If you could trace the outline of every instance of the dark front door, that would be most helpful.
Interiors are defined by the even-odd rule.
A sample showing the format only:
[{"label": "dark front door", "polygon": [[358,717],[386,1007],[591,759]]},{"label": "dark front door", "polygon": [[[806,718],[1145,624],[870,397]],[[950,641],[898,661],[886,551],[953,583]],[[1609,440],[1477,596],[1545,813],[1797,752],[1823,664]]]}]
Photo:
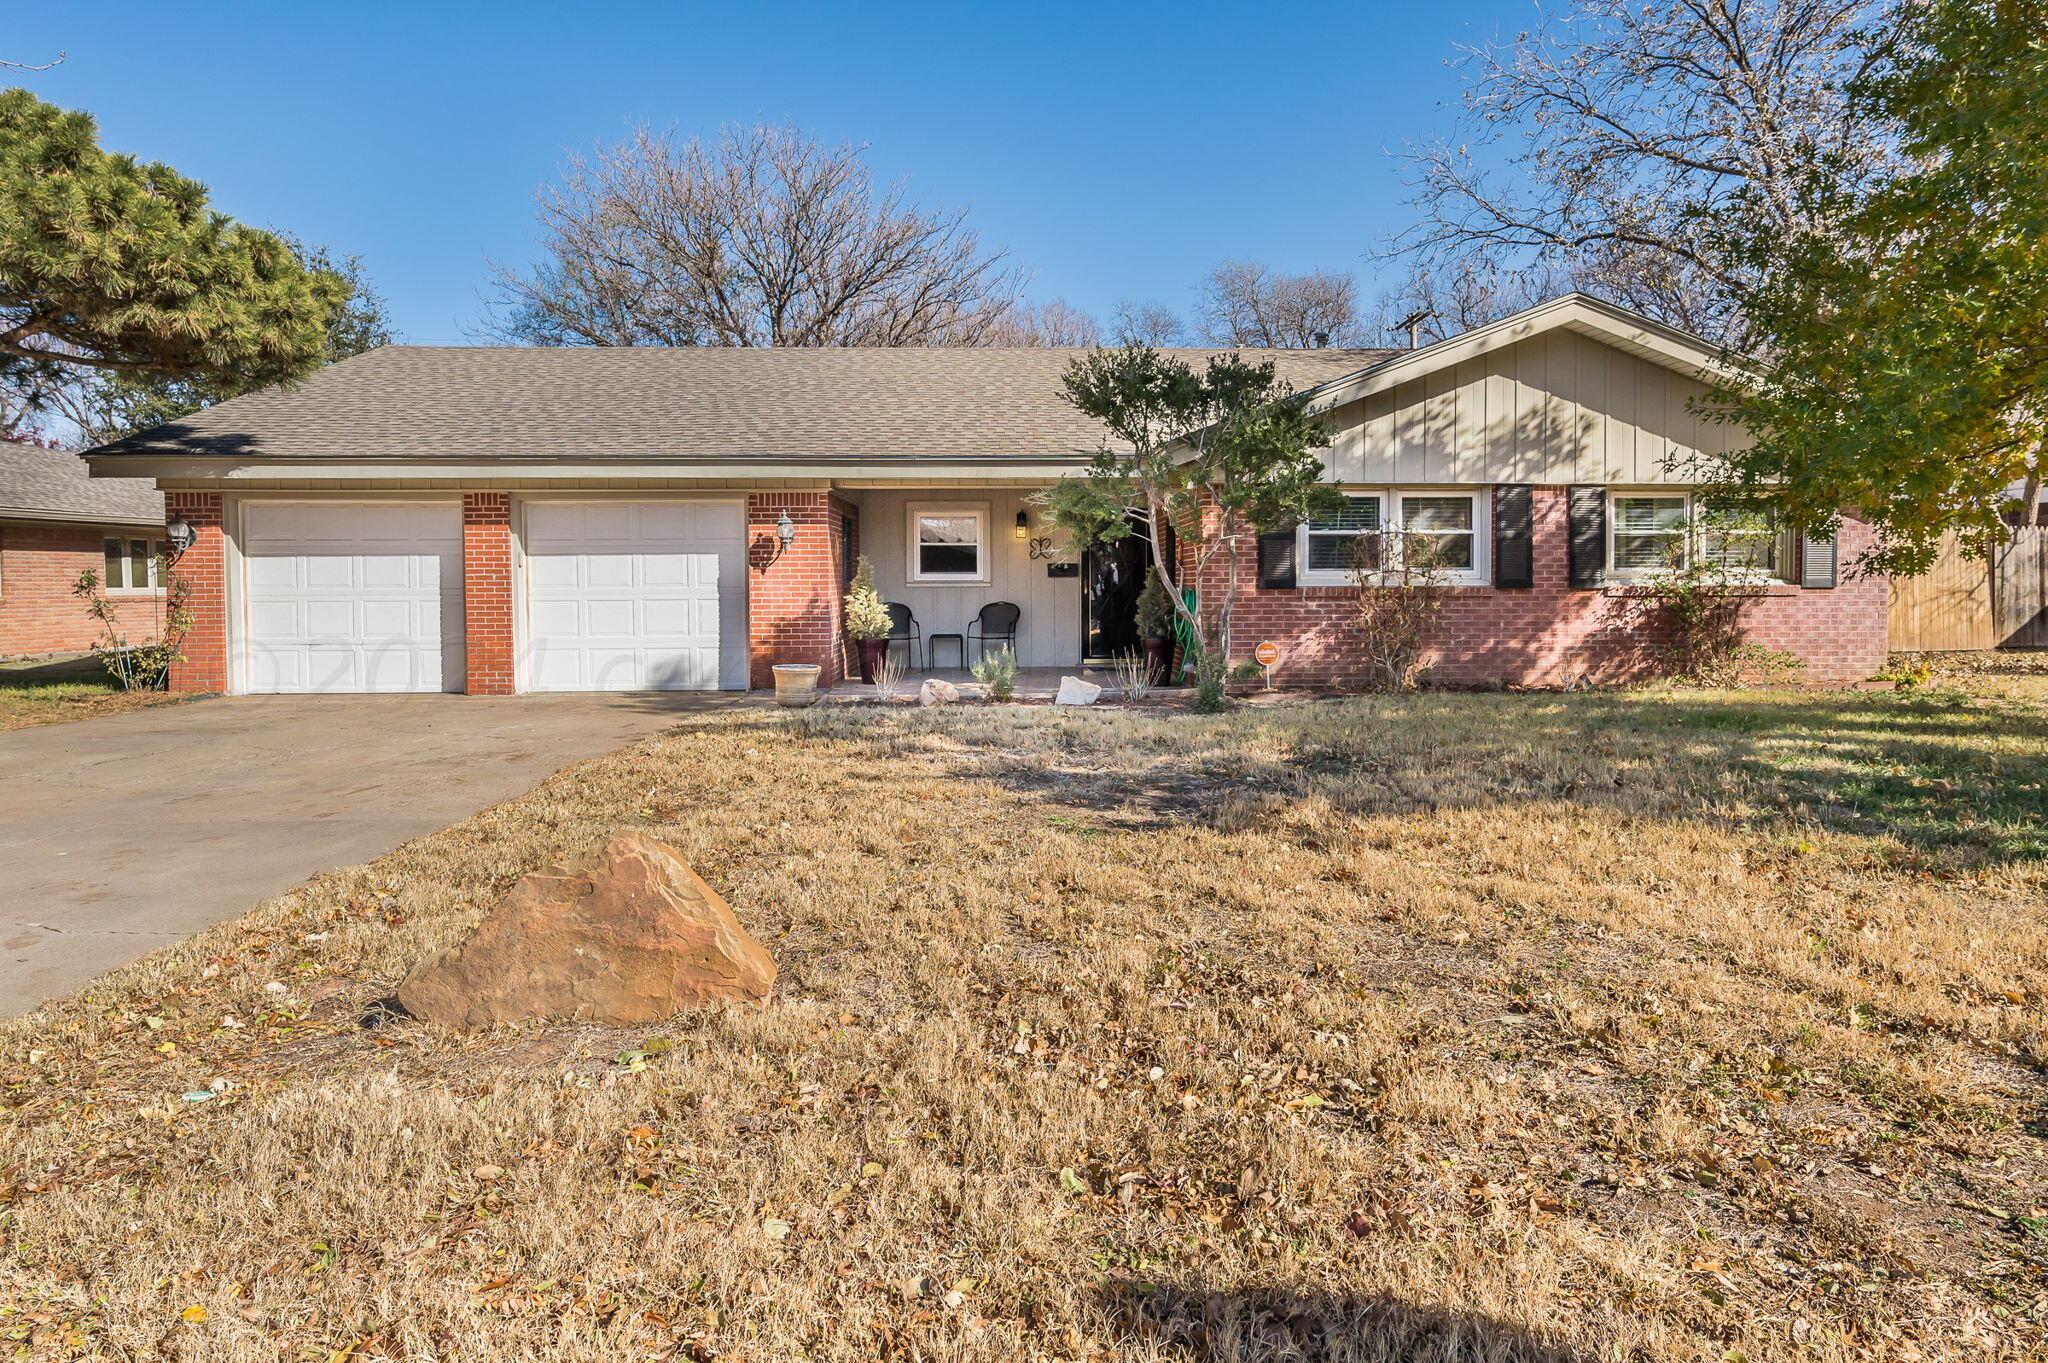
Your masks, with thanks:
[{"label": "dark front door", "polygon": [[1151,545],[1141,529],[1133,527],[1133,533],[1111,543],[1091,546],[1084,551],[1082,565],[1084,608],[1084,662],[1106,663],[1118,656],[1139,651],[1135,617],[1137,600],[1144,583]]}]

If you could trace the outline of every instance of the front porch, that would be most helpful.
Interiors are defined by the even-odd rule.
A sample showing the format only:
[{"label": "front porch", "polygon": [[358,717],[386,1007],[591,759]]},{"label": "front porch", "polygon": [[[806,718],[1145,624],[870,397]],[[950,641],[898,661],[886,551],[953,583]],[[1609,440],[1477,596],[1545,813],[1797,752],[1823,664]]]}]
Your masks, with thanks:
[{"label": "front porch", "polygon": [[[1103,701],[1117,700],[1117,680],[1110,668],[1078,665],[1064,668],[1048,667],[1020,668],[1014,681],[1015,699],[1026,701],[1050,701],[1057,693],[1062,677],[1078,677],[1104,688]],[[915,698],[925,679],[938,679],[957,687],[963,702],[986,700],[985,688],[967,671],[957,669],[917,670],[905,668],[895,690],[896,696]],[[859,682],[857,670],[851,671],[848,679],[821,693],[822,703],[872,703],[882,699],[880,686]]]}]

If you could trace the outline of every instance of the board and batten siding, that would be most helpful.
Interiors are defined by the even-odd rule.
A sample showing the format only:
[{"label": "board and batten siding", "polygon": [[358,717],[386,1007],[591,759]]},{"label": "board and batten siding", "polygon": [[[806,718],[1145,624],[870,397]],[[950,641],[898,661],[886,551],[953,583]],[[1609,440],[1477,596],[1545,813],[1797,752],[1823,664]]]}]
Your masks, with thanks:
[{"label": "board and batten siding", "polygon": [[1559,328],[1334,409],[1327,466],[1334,481],[1362,484],[1679,484],[1697,481],[1685,468],[1697,456],[1727,451],[1731,428],[1696,416],[1687,403],[1704,391],[1700,382],[1577,332]]},{"label": "board and batten siding", "polygon": [[[1066,667],[1078,664],[1081,651],[1081,578],[1050,578],[1045,560],[1030,560],[1028,542],[1014,538],[1016,512],[1028,512],[1032,537],[1052,535],[1063,545],[1067,542],[1044,521],[1042,509],[1029,504],[1030,489],[972,488],[894,491],[874,490],[845,493],[859,505],[859,545],[873,565],[877,587],[885,600],[909,605],[927,642],[933,633],[964,633],[984,603],[1007,600],[1019,606],[1018,661],[1022,667]],[[955,585],[910,584],[905,580],[909,506],[988,506],[992,557],[989,584]],[[950,645],[942,658],[946,668],[955,666]]]}]

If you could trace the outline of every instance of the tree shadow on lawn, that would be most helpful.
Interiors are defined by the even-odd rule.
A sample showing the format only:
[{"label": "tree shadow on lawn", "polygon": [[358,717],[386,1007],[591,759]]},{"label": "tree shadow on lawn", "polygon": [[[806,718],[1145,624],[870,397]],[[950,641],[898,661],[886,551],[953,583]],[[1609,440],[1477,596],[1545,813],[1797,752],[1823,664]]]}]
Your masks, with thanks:
[{"label": "tree shadow on lawn", "polygon": [[1105,1305],[1112,1319],[1166,1357],[1209,1363],[1249,1363],[1253,1360],[1334,1363],[1590,1363],[1590,1356],[1542,1342],[1523,1328],[1475,1313],[1441,1310],[1383,1297],[1303,1293],[1276,1287],[1212,1290],[1200,1284],[1161,1284],[1114,1278],[1104,1287]]},{"label": "tree shadow on lawn", "polygon": [[1243,818],[1260,804],[1320,795],[1348,813],[1396,815],[1561,800],[1621,813],[1682,816],[1753,828],[1758,817],[1809,820],[1823,829],[1869,836],[1890,834],[1911,849],[1975,867],[2048,858],[2048,710],[2023,704],[1942,694],[1639,691],[1587,695],[1434,693],[1331,701],[1210,718],[1145,711],[1064,713],[1038,720],[1059,727],[1020,743],[1012,723],[987,711],[872,712],[844,706],[817,732],[862,741],[929,733],[957,743],[965,772],[1129,829]]}]

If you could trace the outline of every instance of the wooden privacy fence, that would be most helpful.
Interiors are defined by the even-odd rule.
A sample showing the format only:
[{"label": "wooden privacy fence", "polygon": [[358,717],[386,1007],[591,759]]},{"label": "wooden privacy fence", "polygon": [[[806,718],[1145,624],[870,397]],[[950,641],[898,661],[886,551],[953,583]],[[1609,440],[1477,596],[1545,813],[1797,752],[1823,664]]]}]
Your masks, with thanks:
[{"label": "wooden privacy fence", "polygon": [[2012,538],[1988,561],[1964,555],[1952,537],[1944,540],[1938,559],[1926,574],[1890,580],[1890,648],[1907,651],[1970,650],[2001,648],[2048,648],[2048,525],[2018,527]]}]

